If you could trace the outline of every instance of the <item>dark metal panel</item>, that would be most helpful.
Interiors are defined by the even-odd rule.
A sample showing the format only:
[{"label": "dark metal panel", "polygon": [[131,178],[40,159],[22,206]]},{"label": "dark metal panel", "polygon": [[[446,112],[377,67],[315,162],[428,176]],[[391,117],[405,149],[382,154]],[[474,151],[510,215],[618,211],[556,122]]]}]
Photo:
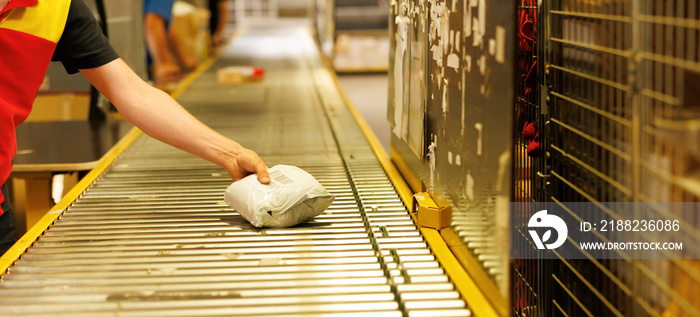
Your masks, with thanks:
[{"label": "dark metal panel", "polygon": [[[507,264],[503,246],[507,240],[508,202],[511,196],[512,128],[512,108],[515,90],[514,76],[515,1],[456,1],[396,1],[392,7],[392,50],[389,75],[390,85],[388,118],[392,127],[392,148],[398,158],[407,165],[409,177],[419,179],[423,188],[433,193],[438,200],[454,205],[453,226],[470,250],[483,261],[484,268],[506,297],[508,281]],[[475,217],[483,220],[481,227],[469,226]]]}]

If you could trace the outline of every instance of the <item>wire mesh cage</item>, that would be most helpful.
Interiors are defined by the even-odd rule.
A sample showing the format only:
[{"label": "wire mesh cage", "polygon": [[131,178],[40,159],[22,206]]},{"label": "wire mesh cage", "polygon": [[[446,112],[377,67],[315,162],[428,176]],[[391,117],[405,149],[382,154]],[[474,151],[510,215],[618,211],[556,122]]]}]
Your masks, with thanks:
[{"label": "wire mesh cage", "polygon": [[[516,220],[512,223],[523,223],[539,210],[536,203],[545,201],[545,183],[548,175],[544,155],[546,143],[544,127],[547,120],[547,114],[540,106],[540,74],[541,64],[539,59],[538,18],[539,14],[537,2],[533,0],[519,0],[517,9],[516,68],[518,75],[518,85],[515,102],[514,135],[513,149],[514,153],[514,176],[513,201],[531,204],[516,204],[512,213]],[[511,262],[511,302],[514,315],[530,315],[536,312],[538,296],[544,284],[541,280],[543,276],[542,272],[546,263],[540,260],[533,259],[536,249],[529,239],[525,228],[518,228],[517,232],[511,240],[514,245],[510,248],[532,255]]]},{"label": "wire mesh cage", "polygon": [[[546,69],[547,99],[551,108],[547,151],[551,158],[551,176],[546,199],[556,202],[697,202],[700,195],[698,172],[698,123],[700,102],[696,95],[700,84],[698,57],[699,29],[698,1],[565,0],[548,2],[546,45]],[[669,252],[664,260],[608,260],[600,259],[578,260],[562,259],[552,263],[550,297],[543,299],[541,309],[546,315],[591,316],[697,316],[700,312],[700,278],[698,260],[682,260],[684,254]],[[680,232],[636,236],[647,241],[664,238],[678,238],[694,245],[698,244],[698,211],[681,204],[662,204],[661,207],[634,211],[640,218],[667,219],[670,213],[684,221]],[[602,206],[570,213],[574,217],[596,220],[606,217],[620,218],[617,212]]]},{"label": "wire mesh cage", "polygon": [[[639,125],[638,135],[639,186],[634,193],[637,200],[647,202],[667,201],[672,202],[698,202],[700,198],[700,143],[698,138],[700,130],[700,5],[697,0],[677,0],[673,1],[641,1],[634,6],[633,14],[636,30],[633,34],[637,39],[635,58],[637,72],[636,93],[633,100],[638,105]],[[636,285],[649,285],[636,294],[645,300],[641,303],[639,311],[648,316],[660,311],[667,316],[700,316],[700,261],[696,255],[689,257],[684,260],[675,258],[664,261],[639,261],[635,263],[634,276]],[[675,238],[695,246],[699,244],[700,216],[699,211],[686,204],[673,204],[666,208],[649,210],[648,214],[659,217],[669,212],[682,220],[681,230],[675,234]]]}]

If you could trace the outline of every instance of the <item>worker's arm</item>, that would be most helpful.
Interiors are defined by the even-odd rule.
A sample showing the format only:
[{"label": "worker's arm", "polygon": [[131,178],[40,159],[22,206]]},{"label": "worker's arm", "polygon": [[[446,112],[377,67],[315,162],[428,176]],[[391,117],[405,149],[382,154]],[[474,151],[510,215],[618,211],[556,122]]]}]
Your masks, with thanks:
[{"label": "worker's arm", "polygon": [[251,173],[257,173],[260,183],[270,183],[270,178],[265,164],[256,153],[225,137],[214,131],[195,118],[166,93],[149,85],[140,78],[119,58],[102,66],[89,69],[80,69],[81,73],[104,95],[113,103],[123,117],[149,135],[161,141],[196,155],[225,168],[234,180],[238,180]]},{"label": "worker's arm", "polygon": [[228,1],[218,1],[216,5],[217,5],[218,17],[218,23],[215,28],[216,28],[213,33],[212,39],[212,43],[215,47],[218,46],[224,42],[224,38],[223,37],[226,25],[228,22],[228,17],[229,13],[228,6]]},{"label": "worker's arm", "polygon": [[153,61],[153,75],[157,84],[175,81],[181,72],[180,67],[171,59],[168,40],[170,39],[166,30],[166,23],[163,17],[155,13],[147,12],[144,23],[146,45]]}]

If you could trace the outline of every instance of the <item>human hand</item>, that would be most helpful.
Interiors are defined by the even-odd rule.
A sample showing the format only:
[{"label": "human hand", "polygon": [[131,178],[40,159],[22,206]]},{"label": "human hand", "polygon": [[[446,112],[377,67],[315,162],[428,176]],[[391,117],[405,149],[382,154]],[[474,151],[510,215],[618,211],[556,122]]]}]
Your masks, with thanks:
[{"label": "human hand", "polygon": [[222,44],[222,39],[220,35],[218,34],[214,34],[211,39],[211,43],[212,47],[216,48]]},{"label": "human hand", "polygon": [[178,65],[171,63],[162,63],[164,64],[155,65],[153,71],[154,81],[158,84],[165,84],[176,81],[178,80],[181,73],[181,69]]},{"label": "human hand", "polygon": [[234,181],[239,180],[252,173],[257,173],[258,179],[262,184],[269,184],[271,180],[267,167],[260,157],[253,151],[248,149],[243,148],[231,162],[225,167]]},{"label": "human hand", "polygon": [[190,57],[183,58],[182,63],[182,64],[186,70],[187,69],[190,70],[195,68],[198,66],[199,62],[197,59]]}]

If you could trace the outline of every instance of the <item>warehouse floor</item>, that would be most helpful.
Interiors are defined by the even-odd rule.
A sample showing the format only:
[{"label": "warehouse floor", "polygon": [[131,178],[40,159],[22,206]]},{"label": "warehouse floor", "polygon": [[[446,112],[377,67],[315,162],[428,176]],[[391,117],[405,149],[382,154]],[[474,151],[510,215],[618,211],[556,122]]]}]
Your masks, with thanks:
[{"label": "warehouse floor", "polygon": [[381,143],[386,152],[389,153],[390,145],[390,127],[387,118],[388,86],[388,77],[386,73],[361,73],[357,74],[337,74],[342,87],[350,99],[357,109],[363,116]]}]

